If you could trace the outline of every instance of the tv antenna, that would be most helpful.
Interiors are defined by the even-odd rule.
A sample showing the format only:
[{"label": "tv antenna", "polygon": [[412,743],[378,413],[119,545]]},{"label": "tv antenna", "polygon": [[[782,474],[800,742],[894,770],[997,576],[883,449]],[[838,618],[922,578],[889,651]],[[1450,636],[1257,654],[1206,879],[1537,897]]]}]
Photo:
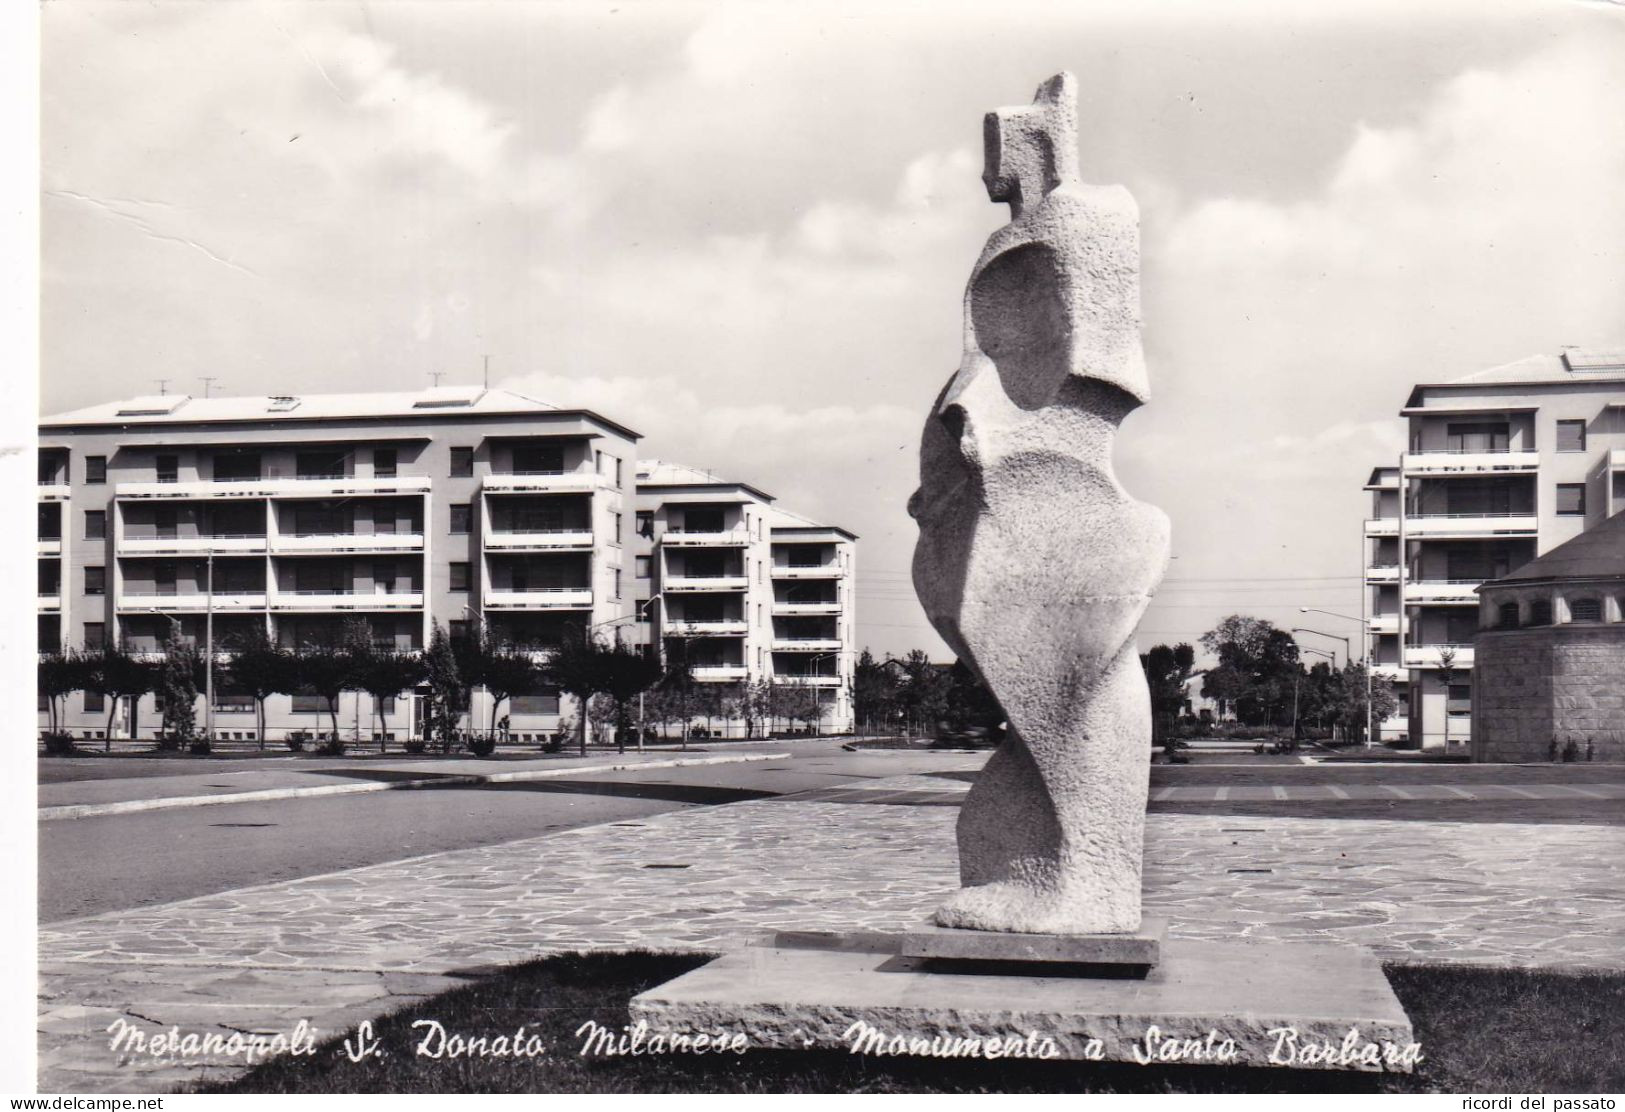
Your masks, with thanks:
[{"label": "tv antenna", "polygon": [[444,374],[446,372],[426,372],[433,379],[432,387],[437,388],[440,384],[440,379]]},{"label": "tv antenna", "polygon": [[170,380],[168,379],[161,378],[153,380],[158,384],[160,396],[165,396],[167,393],[167,385]]},{"label": "tv antenna", "polygon": [[490,354],[485,354],[482,356],[484,369],[483,372],[483,387],[489,390],[489,366]]},{"label": "tv antenna", "polygon": [[217,376],[200,376],[199,381],[203,382],[205,391],[204,396],[206,399],[210,396],[212,383],[217,380]]}]

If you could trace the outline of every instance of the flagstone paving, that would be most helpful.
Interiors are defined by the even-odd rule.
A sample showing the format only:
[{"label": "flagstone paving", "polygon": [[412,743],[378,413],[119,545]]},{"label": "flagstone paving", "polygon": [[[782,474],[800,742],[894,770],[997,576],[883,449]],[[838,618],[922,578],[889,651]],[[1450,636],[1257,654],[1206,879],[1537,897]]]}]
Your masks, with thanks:
[{"label": "flagstone paving", "polygon": [[[109,1053],[107,1027],[119,1016],[147,1031],[287,1031],[304,1018],[327,1035],[455,984],[459,976],[553,952],[591,948],[722,949],[768,929],[883,929],[917,925],[957,883],[953,825],[966,783],[939,776],[907,776],[844,789],[685,811],[52,924],[41,929],[41,1088],[46,1091],[149,1091],[229,1068],[221,1056],[177,1062]],[[1347,943],[1370,946],[1383,960],[1625,970],[1625,829],[1595,826],[1319,819],[1154,813],[1147,817],[1146,910],[1168,917],[1174,937]]]}]

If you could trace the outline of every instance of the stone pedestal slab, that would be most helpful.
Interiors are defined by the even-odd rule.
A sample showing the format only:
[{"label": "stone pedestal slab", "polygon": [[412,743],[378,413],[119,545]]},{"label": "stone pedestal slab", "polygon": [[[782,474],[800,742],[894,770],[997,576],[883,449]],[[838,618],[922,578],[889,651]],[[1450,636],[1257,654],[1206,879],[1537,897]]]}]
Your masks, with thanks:
[{"label": "stone pedestal slab", "polygon": [[901,956],[989,963],[1054,963],[1088,965],[1152,966],[1157,963],[1167,928],[1166,920],[1146,917],[1137,931],[1113,934],[1041,934],[944,928],[931,923],[901,937],[899,951]]},{"label": "stone pedestal slab", "polygon": [[905,957],[884,949],[746,947],[632,999],[631,1019],[666,1033],[743,1032],[752,1048],[862,1050],[868,1053],[963,1057],[1014,1056],[1126,1062],[1409,1071],[1415,1060],[1411,1025],[1374,957],[1364,949],[1335,946],[1171,940],[1161,948],[1160,961],[1143,980],[940,972],[929,959]]}]

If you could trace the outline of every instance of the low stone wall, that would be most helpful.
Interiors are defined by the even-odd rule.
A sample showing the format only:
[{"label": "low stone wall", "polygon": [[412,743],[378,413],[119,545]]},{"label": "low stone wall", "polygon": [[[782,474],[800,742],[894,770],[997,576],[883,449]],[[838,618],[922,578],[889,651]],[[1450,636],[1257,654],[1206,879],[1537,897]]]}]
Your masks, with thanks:
[{"label": "low stone wall", "polygon": [[1480,631],[1475,642],[1473,677],[1473,717],[1472,760],[1488,762],[1548,761],[1554,737],[1560,751],[1571,738],[1578,745],[1582,762],[1589,739],[1595,761],[1625,762],[1625,624],[1596,626],[1552,626],[1533,629]]}]

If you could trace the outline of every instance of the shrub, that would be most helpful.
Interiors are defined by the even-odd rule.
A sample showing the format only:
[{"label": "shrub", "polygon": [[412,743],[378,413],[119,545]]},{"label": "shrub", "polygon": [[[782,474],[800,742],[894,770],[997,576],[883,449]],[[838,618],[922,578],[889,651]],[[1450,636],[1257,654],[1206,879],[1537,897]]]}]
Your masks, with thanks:
[{"label": "shrub", "polygon": [[470,753],[477,757],[483,757],[490,756],[494,751],[497,745],[495,736],[490,734],[480,735],[476,734],[470,738],[467,744]]},{"label": "shrub", "polygon": [[562,731],[552,735],[543,743],[542,750],[548,753],[555,753],[561,751],[566,741],[566,734]]},{"label": "shrub", "polygon": [[188,750],[192,755],[208,755],[212,750],[211,742],[208,739],[201,738],[193,740],[189,745]]},{"label": "shrub", "polygon": [[346,742],[336,734],[332,737],[327,739],[315,751],[322,756],[343,756],[346,750]]},{"label": "shrub", "polygon": [[1576,742],[1571,738],[1565,745],[1562,750],[1562,760],[1566,763],[1571,763],[1576,761],[1579,756],[1579,748]]},{"label": "shrub", "polygon": [[155,747],[156,751],[177,752],[181,749],[182,740],[180,736],[172,732],[166,731],[160,731],[155,737]]},{"label": "shrub", "polygon": [[43,736],[45,756],[68,756],[76,753],[73,736],[66,732],[46,732]]},{"label": "shrub", "polygon": [[422,738],[410,738],[403,742],[403,750],[409,754],[421,754],[425,752],[427,748],[427,744]]},{"label": "shrub", "polygon": [[285,740],[288,749],[293,752],[301,752],[304,750],[307,738],[303,731],[292,731],[287,734]]}]

